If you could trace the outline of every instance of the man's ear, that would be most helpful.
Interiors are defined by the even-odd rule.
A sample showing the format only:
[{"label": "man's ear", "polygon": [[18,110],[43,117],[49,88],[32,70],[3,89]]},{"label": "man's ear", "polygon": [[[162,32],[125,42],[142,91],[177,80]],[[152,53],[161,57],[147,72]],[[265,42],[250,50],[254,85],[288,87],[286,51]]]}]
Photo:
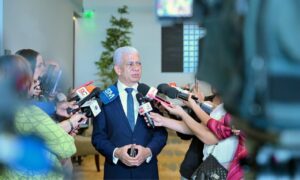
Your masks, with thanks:
[{"label": "man's ear", "polygon": [[121,74],[121,70],[119,66],[118,65],[114,65],[114,69],[117,75],[119,76]]}]

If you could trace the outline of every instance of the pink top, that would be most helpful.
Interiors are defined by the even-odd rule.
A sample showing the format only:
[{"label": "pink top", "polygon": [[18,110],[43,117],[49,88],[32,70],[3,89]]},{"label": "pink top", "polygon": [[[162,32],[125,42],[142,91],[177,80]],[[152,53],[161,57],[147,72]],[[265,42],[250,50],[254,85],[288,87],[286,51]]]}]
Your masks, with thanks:
[{"label": "pink top", "polygon": [[[238,135],[238,146],[231,164],[229,168],[228,174],[227,177],[228,180],[236,180],[243,179],[244,175],[243,170],[238,161],[247,156],[247,150],[245,146],[245,138],[244,133],[243,135],[242,132]],[[207,126],[215,135],[219,140],[222,140],[234,135],[230,126],[231,118],[231,117],[227,112],[224,117],[219,121],[216,120],[212,118],[208,120]]]}]

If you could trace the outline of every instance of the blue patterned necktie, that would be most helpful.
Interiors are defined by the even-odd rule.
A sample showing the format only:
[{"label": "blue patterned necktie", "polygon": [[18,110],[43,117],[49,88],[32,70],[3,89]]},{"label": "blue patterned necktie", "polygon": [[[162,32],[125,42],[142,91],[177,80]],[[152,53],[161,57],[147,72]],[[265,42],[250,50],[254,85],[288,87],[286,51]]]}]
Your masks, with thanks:
[{"label": "blue patterned necktie", "polygon": [[127,88],[125,89],[127,93],[127,116],[130,126],[133,132],[135,124],[134,111],[134,105],[133,98],[132,94],[133,88]]}]

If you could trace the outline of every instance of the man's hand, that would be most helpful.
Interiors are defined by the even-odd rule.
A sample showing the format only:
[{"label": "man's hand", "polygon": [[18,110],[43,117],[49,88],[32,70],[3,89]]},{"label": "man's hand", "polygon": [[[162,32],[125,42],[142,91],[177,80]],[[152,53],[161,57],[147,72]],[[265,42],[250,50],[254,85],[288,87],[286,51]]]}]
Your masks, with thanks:
[{"label": "man's hand", "polygon": [[130,145],[127,145],[120,147],[117,149],[116,150],[114,156],[117,158],[123,163],[128,166],[133,166],[137,163],[135,159],[135,158],[129,156],[127,152],[129,148],[130,149],[132,145],[133,144],[128,144]]},{"label": "man's hand", "polygon": [[150,149],[151,148],[146,148],[140,145],[134,145],[134,149],[135,147],[138,151],[138,153],[134,158],[134,165],[136,166],[140,166],[146,159],[152,155],[152,153]]},{"label": "man's hand", "polygon": [[56,105],[56,114],[60,116],[69,118],[69,117],[74,114],[70,113],[72,114],[68,114],[67,109],[69,108],[73,109],[77,109],[79,108],[77,104],[76,106],[76,101],[71,101],[73,102],[61,102]]}]

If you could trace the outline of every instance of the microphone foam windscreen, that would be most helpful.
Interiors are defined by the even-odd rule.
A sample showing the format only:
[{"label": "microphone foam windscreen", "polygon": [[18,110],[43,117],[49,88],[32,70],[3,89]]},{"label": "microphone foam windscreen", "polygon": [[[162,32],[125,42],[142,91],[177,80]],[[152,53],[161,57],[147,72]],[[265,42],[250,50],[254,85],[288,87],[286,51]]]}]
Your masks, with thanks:
[{"label": "microphone foam windscreen", "polygon": [[178,90],[174,89],[176,88],[169,87],[166,91],[166,93],[165,93],[168,97],[173,99],[177,98],[178,94]]},{"label": "microphone foam windscreen", "polygon": [[159,93],[166,94],[167,90],[171,87],[167,84],[164,83],[159,85],[158,86],[157,88]]},{"label": "microphone foam windscreen", "polygon": [[147,85],[143,83],[139,83],[138,87],[137,88],[138,92],[140,93],[144,96],[146,96],[148,92],[150,89],[151,88]]},{"label": "microphone foam windscreen", "polygon": [[136,98],[140,105],[141,103],[142,105],[143,99],[143,95],[141,93],[137,93],[136,96]]},{"label": "microphone foam windscreen", "polygon": [[96,87],[97,86],[92,85],[87,85],[89,86],[85,86],[85,87],[90,94]]}]

